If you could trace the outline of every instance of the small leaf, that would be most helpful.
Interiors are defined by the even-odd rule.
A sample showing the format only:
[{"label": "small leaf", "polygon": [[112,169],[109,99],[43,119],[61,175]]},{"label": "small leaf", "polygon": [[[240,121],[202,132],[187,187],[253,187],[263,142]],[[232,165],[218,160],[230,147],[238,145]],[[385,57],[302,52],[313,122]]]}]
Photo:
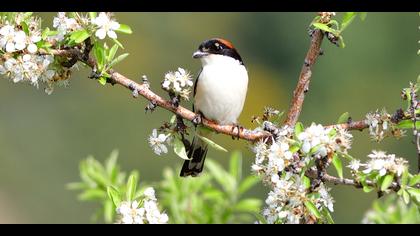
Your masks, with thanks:
[{"label": "small leaf", "polygon": [[116,207],[118,207],[121,201],[121,195],[119,191],[115,188],[111,186],[107,187],[107,192],[109,197],[112,201]]},{"label": "small leaf", "polygon": [[338,36],[340,32],[334,29],[329,27],[328,25],[321,23],[313,23],[312,25],[317,28],[327,32],[333,33],[334,35]]},{"label": "small leaf", "polygon": [[349,112],[346,112],[342,114],[339,118],[337,122],[338,124],[347,123],[350,117]]},{"label": "small leaf", "polygon": [[354,12],[346,12],[343,17],[341,25],[341,30],[339,31],[343,32],[348,26],[353,21],[357,14]]},{"label": "small leaf", "polygon": [[403,192],[402,193],[403,199],[405,203],[405,204],[409,204],[410,200],[410,198],[409,194],[406,190],[402,190]]},{"label": "small leaf", "polygon": [[382,182],[381,187],[381,191],[384,191],[390,187],[393,181],[394,177],[394,175],[393,174],[389,174],[385,176]]},{"label": "small leaf", "polygon": [[118,49],[118,45],[116,44],[114,44],[109,51],[108,55],[107,56],[107,62],[111,62],[113,60]]},{"label": "small leaf", "polygon": [[239,202],[234,206],[234,210],[240,212],[258,212],[262,203],[260,199],[248,198],[250,199],[244,199]]},{"label": "small leaf", "polygon": [[342,180],[343,176],[343,171],[342,162],[341,160],[335,152],[332,160],[332,162],[337,172],[338,175]]},{"label": "small leaf", "polygon": [[229,164],[230,171],[230,175],[231,175],[236,178],[236,180],[239,182],[241,180],[242,176],[242,155],[240,151],[235,151],[231,154],[230,159],[230,166]]},{"label": "small leaf", "polygon": [[128,25],[122,24],[119,25],[121,26],[117,29],[116,30],[116,31],[127,34],[132,34],[132,30],[131,29]]},{"label": "small leaf", "polygon": [[23,20],[20,24],[22,28],[22,29],[28,36],[29,32],[29,28],[27,24],[26,24]]},{"label": "small leaf", "polygon": [[319,211],[313,203],[309,201],[305,201],[304,204],[307,209],[317,218],[320,218],[321,216],[320,212]]},{"label": "small leaf", "polygon": [[328,208],[324,208],[322,211],[324,217],[326,218],[327,222],[327,223],[331,224],[335,224],[333,219],[330,213],[327,209]]},{"label": "small leaf", "polygon": [[407,168],[405,168],[402,174],[401,179],[401,187],[404,188],[405,188],[406,184],[407,186],[409,174]]},{"label": "small leaf", "polygon": [[340,34],[339,39],[339,43],[341,48],[345,48],[346,45],[344,41],[344,39]]},{"label": "small leaf", "polygon": [[303,124],[301,122],[297,122],[294,128],[294,134],[296,138],[297,138],[300,133],[303,132],[304,128]]},{"label": "small leaf", "polygon": [[136,194],[137,182],[137,176],[136,171],[129,176],[128,181],[126,187],[127,188],[126,193],[126,197],[128,201],[130,201],[134,200],[135,192]]},{"label": "small leaf", "polygon": [[311,183],[309,178],[307,176],[303,176],[302,180],[303,182],[303,186],[306,188],[304,189],[309,189],[311,187]]},{"label": "small leaf", "polygon": [[114,43],[116,43],[120,48],[124,49],[123,45],[116,39],[113,39]]},{"label": "small leaf", "polygon": [[129,56],[129,53],[125,53],[121,55],[120,55],[112,61],[109,65],[109,67],[111,67],[118,63],[122,61],[127,57]]},{"label": "small leaf", "polygon": [[104,221],[107,223],[111,223],[113,222],[114,214],[114,208],[112,200],[108,199],[110,200],[105,201],[104,206]]},{"label": "small leaf", "polygon": [[97,64],[97,68],[101,73],[104,67],[105,61],[105,50],[102,45],[98,44],[100,43],[95,43],[94,47],[93,48],[94,57],[95,57]]},{"label": "small leaf", "polygon": [[420,189],[414,188],[407,188],[408,193],[410,193],[410,195],[414,198],[418,200],[416,201],[420,201]]},{"label": "small leaf", "polygon": [[95,200],[101,200],[105,198],[106,196],[105,192],[103,190],[97,189],[88,189],[78,196],[78,199],[82,201]]},{"label": "small leaf", "polygon": [[84,41],[88,38],[90,37],[90,36],[89,32],[85,29],[84,29],[74,32],[70,35],[70,39],[74,41],[74,42],[78,44],[83,42]]},{"label": "small leaf", "polygon": [[175,137],[173,141],[174,152],[181,158],[185,160],[189,160],[188,155],[187,155],[185,147],[182,141],[177,137]]},{"label": "small leaf", "polygon": [[211,147],[217,150],[221,151],[228,152],[226,149],[221,146],[217,144],[213,141],[203,136],[199,135],[196,132],[196,136],[198,137],[206,143]]},{"label": "small leaf", "polygon": [[374,190],[374,187],[368,186],[369,185],[364,185],[363,187],[363,191],[366,193],[368,193]]},{"label": "small leaf", "polygon": [[106,85],[107,81],[107,78],[103,77],[100,77],[98,80],[98,82],[102,85]]},{"label": "small leaf", "polygon": [[420,183],[420,174],[416,174],[418,175],[415,175],[411,178],[409,182],[409,186],[414,186]]},{"label": "small leaf", "polygon": [[[400,121],[396,126],[397,128],[402,129],[413,129],[414,127],[414,122],[411,120],[402,120],[404,121]],[[416,123],[416,127],[420,127],[420,121],[417,121]]]},{"label": "small leaf", "polygon": [[252,187],[260,181],[257,177],[253,175],[249,175],[241,182],[238,188],[238,193],[241,194],[245,193],[246,192]]}]

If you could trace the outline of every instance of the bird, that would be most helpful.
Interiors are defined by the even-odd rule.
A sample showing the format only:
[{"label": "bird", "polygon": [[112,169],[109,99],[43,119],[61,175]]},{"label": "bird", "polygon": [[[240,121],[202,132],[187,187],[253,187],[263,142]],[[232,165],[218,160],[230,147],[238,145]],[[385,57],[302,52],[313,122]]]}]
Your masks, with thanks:
[{"label": "bird", "polygon": [[[194,86],[194,93],[193,111],[197,114],[194,122],[196,125],[200,123],[202,117],[213,121],[221,125],[237,125],[239,134],[238,119],[243,109],[246,97],[248,86],[248,72],[240,55],[231,42],[225,39],[219,38],[214,38],[203,41],[199,46],[198,50],[194,52],[192,57],[200,60],[202,66]],[[188,159],[184,161],[180,174],[181,178],[189,176],[196,177],[202,172],[208,148],[208,144],[200,137],[208,138],[212,136],[212,132],[204,127],[197,127],[197,130],[190,145],[186,147]]]}]

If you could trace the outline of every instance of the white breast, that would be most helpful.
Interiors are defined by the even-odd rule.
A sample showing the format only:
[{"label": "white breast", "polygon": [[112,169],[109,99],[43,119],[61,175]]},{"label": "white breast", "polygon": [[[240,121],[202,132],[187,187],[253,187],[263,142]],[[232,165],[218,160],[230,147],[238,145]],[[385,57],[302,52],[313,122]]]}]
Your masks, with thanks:
[{"label": "white breast", "polygon": [[239,116],[242,111],[246,97],[248,82],[248,75],[245,67],[239,63],[240,62],[228,56],[216,55],[210,55],[202,58],[203,69],[198,79],[194,104],[197,111],[201,111],[206,118],[217,121],[218,123],[223,125],[228,124],[236,124]]}]

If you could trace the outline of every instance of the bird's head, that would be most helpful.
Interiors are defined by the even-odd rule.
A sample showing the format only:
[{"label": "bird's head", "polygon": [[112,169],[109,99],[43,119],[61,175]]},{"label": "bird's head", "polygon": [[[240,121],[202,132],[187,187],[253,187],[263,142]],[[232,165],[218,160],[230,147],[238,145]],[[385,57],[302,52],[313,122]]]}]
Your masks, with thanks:
[{"label": "bird's head", "polygon": [[222,56],[224,57],[228,57],[237,60],[240,64],[244,65],[241,57],[237,51],[234,47],[232,43],[224,39],[218,38],[214,38],[205,41],[200,44],[197,51],[193,53],[193,58],[197,58],[201,59],[204,64],[207,61],[212,61],[217,58]]}]

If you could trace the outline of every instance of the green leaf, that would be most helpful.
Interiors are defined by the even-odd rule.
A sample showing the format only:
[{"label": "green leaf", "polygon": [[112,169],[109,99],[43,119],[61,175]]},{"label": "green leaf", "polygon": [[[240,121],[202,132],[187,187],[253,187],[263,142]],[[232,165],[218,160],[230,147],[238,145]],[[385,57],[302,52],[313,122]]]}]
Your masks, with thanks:
[{"label": "green leaf", "polygon": [[117,30],[116,28],[116,31],[127,34],[132,34],[132,30],[129,26],[124,24],[120,24],[120,26]]},{"label": "green leaf", "polygon": [[364,185],[363,187],[363,191],[366,193],[368,193],[374,190],[374,187],[368,186],[369,185]]},{"label": "green leaf", "polygon": [[350,117],[350,116],[349,112],[346,112],[342,114],[339,118],[337,122],[338,124],[347,123]]},{"label": "green leaf", "polygon": [[321,216],[320,212],[319,211],[314,204],[310,201],[305,201],[304,204],[305,206],[311,213],[312,214],[317,218],[320,218]]},{"label": "green leaf", "polygon": [[247,176],[240,184],[238,188],[238,193],[241,194],[245,193],[246,192],[252,187],[260,181],[260,179],[253,175],[249,175],[251,176]]},{"label": "green leaf", "polygon": [[104,221],[107,223],[111,223],[113,222],[114,214],[114,208],[112,200],[108,199],[110,200],[105,201],[104,206]]},{"label": "green leaf", "polygon": [[22,28],[22,29],[28,36],[29,32],[29,28],[27,24],[26,24],[23,20],[20,24]]},{"label": "green leaf", "polygon": [[339,39],[339,43],[341,48],[345,48],[346,45],[344,41],[344,39],[340,34]]},{"label": "green leaf", "polygon": [[303,132],[304,128],[303,124],[301,122],[297,122],[294,128],[294,134],[296,139],[300,133]]},{"label": "green leaf", "polygon": [[118,150],[113,150],[110,155],[108,159],[106,160],[105,167],[108,174],[108,175],[112,175],[113,172],[117,165],[117,161],[119,153]]},{"label": "green leaf", "polygon": [[414,188],[407,188],[408,193],[410,193],[410,195],[414,198],[418,200],[416,201],[420,201],[420,189]]},{"label": "green leaf", "polygon": [[119,46],[116,44],[114,44],[109,51],[109,52],[107,56],[107,62],[111,62],[114,58],[118,49]]},{"label": "green leaf", "polygon": [[91,19],[95,19],[97,16],[97,12],[89,12],[89,18]]},{"label": "green leaf", "polygon": [[252,198],[248,198],[250,199],[244,199],[240,201],[234,206],[234,210],[240,212],[258,212],[262,203],[260,199]]},{"label": "green leaf", "polygon": [[[411,120],[404,120],[400,122],[396,125],[397,128],[402,129],[413,129],[414,127],[414,122]],[[416,127],[420,127],[420,121],[417,121],[416,123]]]},{"label": "green leaf", "polygon": [[113,39],[114,43],[117,44],[120,48],[124,49],[123,45],[116,39]]},{"label": "green leaf", "polygon": [[221,146],[217,144],[213,141],[203,136],[199,135],[196,132],[196,136],[200,138],[200,139],[206,143],[211,147],[219,151],[229,152],[226,149]]},{"label": "green leaf", "polygon": [[88,189],[78,196],[78,199],[82,201],[95,200],[103,200],[106,196],[105,192],[103,190],[97,189]]},{"label": "green leaf", "polygon": [[116,58],[113,60],[112,61],[109,65],[109,67],[111,67],[118,63],[122,61],[127,57],[129,56],[129,53],[125,53],[121,55],[120,55]]},{"label": "green leaf", "polygon": [[409,182],[409,186],[413,186],[419,184],[420,182],[420,174],[416,174],[418,175],[415,175],[411,178]]},{"label": "green leaf", "polygon": [[100,43],[95,43],[94,47],[93,48],[94,57],[95,57],[97,64],[97,69],[100,71],[98,72],[102,72],[103,69],[105,64],[105,50],[102,45],[98,44]]},{"label": "green leaf", "polygon": [[390,187],[393,181],[394,177],[394,175],[393,174],[389,174],[385,176],[382,182],[381,187],[381,191],[384,191]]},{"label": "green leaf", "polygon": [[105,77],[100,77],[98,80],[98,82],[102,85],[106,85],[107,81],[107,78]]},{"label": "green leaf", "polygon": [[309,189],[311,187],[311,183],[309,178],[307,176],[303,176],[302,180],[303,182],[303,186],[304,184],[305,189]]},{"label": "green leaf", "polygon": [[229,164],[230,171],[230,175],[231,175],[236,178],[236,181],[240,181],[242,177],[242,155],[240,151],[235,151],[231,154],[230,159],[230,166]]},{"label": "green leaf", "polygon": [[111,186],[107,187],[107,192],[109,197],[117,208],[121,201],[121,195],[119,191],[115,188]]},{"label": "green leaf", "polygon": [[342,20],[341,26],[341,30],[339,31],[343,32],[350,24],[355,18],[357,14],[354,12],[346,12],[343,17]]},{"label": "green leaf", "polygon": [[70,39],[73,41],[78,44],[83,42],[84,41],[88,38],[90,37],[90,36],[89,32],[85,29],[81,29],[83,30],[76,31],[72,33],[71,32]]},{"label": "green leaf", "polygon": [[338,175],[342,180],[343,176],[343,171],[342,162],[341,160],[335,152],[332,160],[332,162],[337,172]]},{"label": "green leaf", "polygon": [[136,194],[137,183],[138,179],[137,178],[138,174],[135,172],[134,172],[129,176],[128,181],[126,187],[127,188],[126,193],[126,197],[128,201],[130,201],[134,200],[135,192]]},{"label": "green leaf", "polygon": [[181,158],[185,160],[189,160],[189,159],[187,155],[185,147],[181,139],[177,137],[174,137],[173,144],[174,152]]},{"label": "green leaf", "polygon": [[401,179],[401,188],[405,188],[405,186],[406,186],[408,182],[409,174],[407,168],[405,168],[402,174]]},{"label": "green leaf", "polygon": [[409,204],[410,200],[410,196],[408,192],[406,190],[402,190],[403,192],[402,193],[403,199],[405,204]]},{"label": "green leaf", "polygon": [[333,33],[334,35],[338,36],[340,32],[334,29],[329,27],[328,25],[321,23],[313,23],[312,25],[317,28],[327,32]]},{"label": "green leaf", "polygon": [[322,213],[325,218],[326,219],[328,224],[335,224],[333,219],[330,213],[327,208],[323,208]]}]

